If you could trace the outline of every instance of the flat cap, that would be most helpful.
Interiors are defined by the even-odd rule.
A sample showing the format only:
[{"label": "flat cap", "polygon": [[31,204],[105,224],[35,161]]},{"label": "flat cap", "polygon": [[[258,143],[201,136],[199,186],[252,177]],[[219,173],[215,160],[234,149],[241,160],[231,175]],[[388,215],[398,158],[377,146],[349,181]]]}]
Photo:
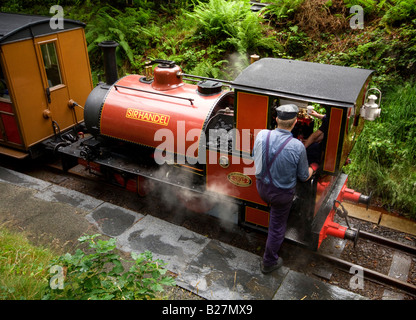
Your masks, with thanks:
[{"label": "flat cap", "polygon": [[299,110],[299,108],[294,104],[284,104],[286,105],[282,105],[276,108],[277,113],[277,117],[282,120],[288,120],[292,119],[296,117]]}]

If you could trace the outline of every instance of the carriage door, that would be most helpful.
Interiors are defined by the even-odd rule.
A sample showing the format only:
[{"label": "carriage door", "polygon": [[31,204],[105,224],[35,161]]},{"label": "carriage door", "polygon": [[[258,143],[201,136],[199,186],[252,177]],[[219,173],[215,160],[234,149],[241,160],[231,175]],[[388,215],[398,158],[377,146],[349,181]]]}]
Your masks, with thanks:
[{"label": "carriage door", "polygon": [[8,89],[5,76],[0,62],[0,142],[3,142],[13,146],[20,146],[23,144],[21,135],[16,115],[13,108],[11,98]]},{"label": "carriage door", "polygon": [[43,84],[46,107],[43,114],[45,118],[49,118],[57,123],[60,129],[66,128],[69,124],[73,122],[71,111],[68,106],[68,101],[70,100],[68,88],[66,82],[62,55],[59,49],[59,40],[56,35],[53,36],[38,38],[36,42],[36,50],[38,58],[39,66]]}]

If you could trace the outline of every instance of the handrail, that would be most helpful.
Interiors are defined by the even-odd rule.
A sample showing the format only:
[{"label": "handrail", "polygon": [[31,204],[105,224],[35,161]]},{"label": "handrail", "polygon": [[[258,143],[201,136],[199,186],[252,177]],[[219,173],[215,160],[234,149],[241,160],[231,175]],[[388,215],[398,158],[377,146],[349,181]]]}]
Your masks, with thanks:
[{"label": "handrail", "polygon": [[192,104],[190,105],[194,106],[193,101],[195,100],[191,98],[181,97],[176,96],[162,93],[151,91],[141,89],[125,86],[115,84],[114,86],[116,91],[118,91],[117,87],[118,88],[122,88],[136,91],[148,93],[163,96],[170,97],[180,99],[187,100]]}]

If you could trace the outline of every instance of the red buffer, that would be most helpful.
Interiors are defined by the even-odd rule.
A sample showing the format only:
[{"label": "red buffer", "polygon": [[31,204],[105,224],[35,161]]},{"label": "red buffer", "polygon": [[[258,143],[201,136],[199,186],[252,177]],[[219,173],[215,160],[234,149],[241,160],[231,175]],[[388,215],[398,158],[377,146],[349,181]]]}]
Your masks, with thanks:
[{"label": "red buffer", "polygon": [[[367,209],[370,202],[371,196],[367,196],[347,187],[347,180],[346,180],[337,198],[334,202],[333,207],[326,219],[319,235],[319,240],[318,247],[320,246],[323,240],[327,238],[328,235],[343,239],[353,240],[355,245],[358,239],[359,235],[359,230],[354,230],[350,228],[347,220],[348,212],[342,204],[342,200],[346,200],[357,203],[362,203],[367,205]],[[345,219],[348,227],[343,226],[333,221],[336,213]],[[322,189],[326,188],[325,184],[318,183],[318,188]]]}]

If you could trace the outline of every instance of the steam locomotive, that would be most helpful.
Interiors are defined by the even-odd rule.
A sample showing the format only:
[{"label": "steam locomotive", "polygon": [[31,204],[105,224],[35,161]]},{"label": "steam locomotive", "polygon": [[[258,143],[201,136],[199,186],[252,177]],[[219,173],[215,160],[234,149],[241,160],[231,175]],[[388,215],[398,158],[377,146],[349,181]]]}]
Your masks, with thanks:
[{"label": "steam locomotive", "polygon": [[[295,138],[305,139],[314,131],[316,119],[308,115],[307,107],[313,104],[325,108],[328,121],[328,130],[321,144],[320,166],[313,178],[306,182],[298,182],[285,238],[316,251],[328,235],[358,241],[359,231],[334,222],[335,213],[346,218],[347,213],[341,202],[345,199],[369,205],[371,197],[347,188],[348,176],[342,171],[355,142],[363,129],[365,120],[374,120],[380,113],[376,95],[367,96],[372,91],[368,87],[373,70],[354,68],[283,59],[254,57],[252,62],[233,82],[185,74],[175,62],[166,60],[151,61],[146,64],[144,75],[129,75],[118,79],[115,58],[116,43],[107,41],[100,44],[104,51],[106,81],[97,85],[88,95],[82,108],[82,100],[71,99],[62,107],[74,121],[73,127],[61,131],[54,127],[54,133],[38,143],[44,150],[51,150],[60,155],[65,170],[82,163],[89,171],[97,172],[113,183],[144,196],[160,185],[169,186],[180,200],[191,210],[220,217],[243,227],[268,232],[269,209],[257,193],[254,164],[251,153],[256,135],[262,129],[274,129],[275,125],[273,112],[278,105],[293,103],[299,107],[298,122],[293,132]],[[77,115],[79,107],[84,109],[83,119]],[[43,112],[44,118],[48,121],[49,112]],[[222,206],[229,202],[233,206]]]}]

